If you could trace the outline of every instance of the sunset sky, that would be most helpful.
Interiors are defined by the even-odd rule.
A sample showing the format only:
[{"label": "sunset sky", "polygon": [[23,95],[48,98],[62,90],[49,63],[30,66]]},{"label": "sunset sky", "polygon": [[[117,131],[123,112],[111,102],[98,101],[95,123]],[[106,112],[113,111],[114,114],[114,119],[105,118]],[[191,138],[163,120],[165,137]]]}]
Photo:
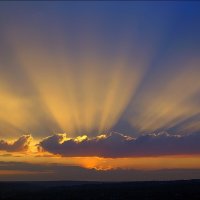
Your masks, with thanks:
[{"label": "sunset sky", "polygon": [[76,2],[54,1],[16,2],[0,2],[0,180],[142,180],[155,180],[200,178],[200,2],[181,2],[177,1],[169,2],[128,1]]}]

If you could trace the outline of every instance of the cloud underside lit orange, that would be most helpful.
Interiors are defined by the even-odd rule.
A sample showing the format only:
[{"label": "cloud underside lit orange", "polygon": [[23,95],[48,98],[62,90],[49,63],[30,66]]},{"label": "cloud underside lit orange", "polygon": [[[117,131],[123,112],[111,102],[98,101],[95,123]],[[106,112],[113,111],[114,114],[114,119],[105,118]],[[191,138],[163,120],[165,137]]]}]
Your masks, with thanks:
[{"label": "cloud underside lit orange", "polygon": [[[44,170],[48,164],[53,164],[57,163],[58,165],[71,166],[80,166],[84,168],[94,169],[99,170],[105,170],[120,169],[118,168],[125,169],[150,170],[169,169],[200,169],[200,155],[193,155],[171,156],[145,157],[133,158],[116,158],[114,159],[110,158],[88,157],[75,157],[77,158],[71,157],[66,158],[60,157],[45,157],[45,155],[37,157],[33,155],[26,155],[26,159],[24,156],[20,156],[16,157],[13,155],[12,157],[8,156],[4,156],[4,162],[12,162],[13,167],[15,162],[23,162],[33,164],[37,164],[42,165]],[[4,174],[4,170],[0,168],[0,174]],[[8,170],[6,173],[15,173],[13,170],[13,172]],[[23,168],[24,171],[27,171],[27,168]]]}]

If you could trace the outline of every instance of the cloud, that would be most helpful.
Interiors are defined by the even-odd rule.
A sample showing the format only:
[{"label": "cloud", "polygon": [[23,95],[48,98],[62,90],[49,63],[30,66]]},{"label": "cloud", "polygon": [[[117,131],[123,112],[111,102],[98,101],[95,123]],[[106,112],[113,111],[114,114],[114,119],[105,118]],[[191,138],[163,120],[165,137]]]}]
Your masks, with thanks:
[{"label": "cloud", "polygon": [[95,156],[108,158],[133,157],[150,156],[173,155],[185,155],[200,154],[200,133],[195,133],[188,135],[170,135],[166,132],[155,134],[143,135],[136,138],[130,137],[113,131],[110,135],[101,135],[93,138],[89,138],[85,136],[74,138],[67,138],[67,134],[58,134],[48,137],[44,139],[38,144],[38,148],[41,150],[67,157],[86,157]]},{"label": "cloud", "polygon": [[24,135],[20,137],[17,140],[12,143],[8,142],[4,140],[0,140],[0,151],[15,152],[20,152],[27,151],[29,148],[30,143],[32,139],[33,138],[29,135]]}]

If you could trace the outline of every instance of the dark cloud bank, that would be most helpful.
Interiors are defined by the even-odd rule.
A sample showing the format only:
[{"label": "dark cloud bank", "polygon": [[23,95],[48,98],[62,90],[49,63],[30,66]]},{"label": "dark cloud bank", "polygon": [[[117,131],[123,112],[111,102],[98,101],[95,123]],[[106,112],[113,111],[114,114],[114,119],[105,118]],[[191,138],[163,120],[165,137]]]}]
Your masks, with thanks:
[{"label": "dark cloud bank", "polygon": [[170,135],[167,133],[152,134],[140,136],[136,138],[134,138],[117,133],[114,132],[109,135],[105,137],[97,137],[89,139],[87,138],[79,142],[75,139],[70,139],[66,141],[62,142],[66,134],[59,134],[48,137],[44,139],[40,142],[38,146],[45,151],[55,154],[57,154],[68,157],[82,157],[95,156],[111,158],[129,157],[150,156],[173,155],[189,155],[200,154],[200,133],[195,133],[187,135]]},{"label": "dark cloud bank", "polygon": [[[77,138],[70,138],[66,140],[66,134],[56,134],[48,137],[41,140],[38,145],[38,149],[47,152],[60,155],[66,157],[87,157],[94,156],[110,158],[137,157],[171,155],[200,155],[200,133],[194,133],[186,135],[171,135],[165,132],[161,133],[144,135],[135,138],[118,133],[113,132],[108,135],[98,136],[92,138],[84,137],[81,140]],[[0,151],[15,152],[23,152],[29,149],[31,143],[32,137],[29,135],[23,135],[18,139],[11,143],[4,140],[0,140]]]}]

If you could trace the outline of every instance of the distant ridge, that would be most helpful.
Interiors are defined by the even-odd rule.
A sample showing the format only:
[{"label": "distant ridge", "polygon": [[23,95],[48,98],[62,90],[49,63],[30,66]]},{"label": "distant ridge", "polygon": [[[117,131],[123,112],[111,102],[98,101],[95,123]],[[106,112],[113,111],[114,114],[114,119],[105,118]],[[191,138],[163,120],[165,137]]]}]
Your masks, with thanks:
[{"label": "distant ridge", "polygon": [[4,182],[0,182],[0,199],[9,200],[42,200],[46,199],[51,200],[63,200],[67,199],[74,200],[108,200],[112,199],[119,200],[130,200],[134,199],[147,200],[160,200],[158,199],[167,200],[200,200],[200,179],[196,179],[194,180],[187,180],[165,181],[149,181],[127,182],[106,182],[84,181],[19,181],[21,182],[14,181]]}]

